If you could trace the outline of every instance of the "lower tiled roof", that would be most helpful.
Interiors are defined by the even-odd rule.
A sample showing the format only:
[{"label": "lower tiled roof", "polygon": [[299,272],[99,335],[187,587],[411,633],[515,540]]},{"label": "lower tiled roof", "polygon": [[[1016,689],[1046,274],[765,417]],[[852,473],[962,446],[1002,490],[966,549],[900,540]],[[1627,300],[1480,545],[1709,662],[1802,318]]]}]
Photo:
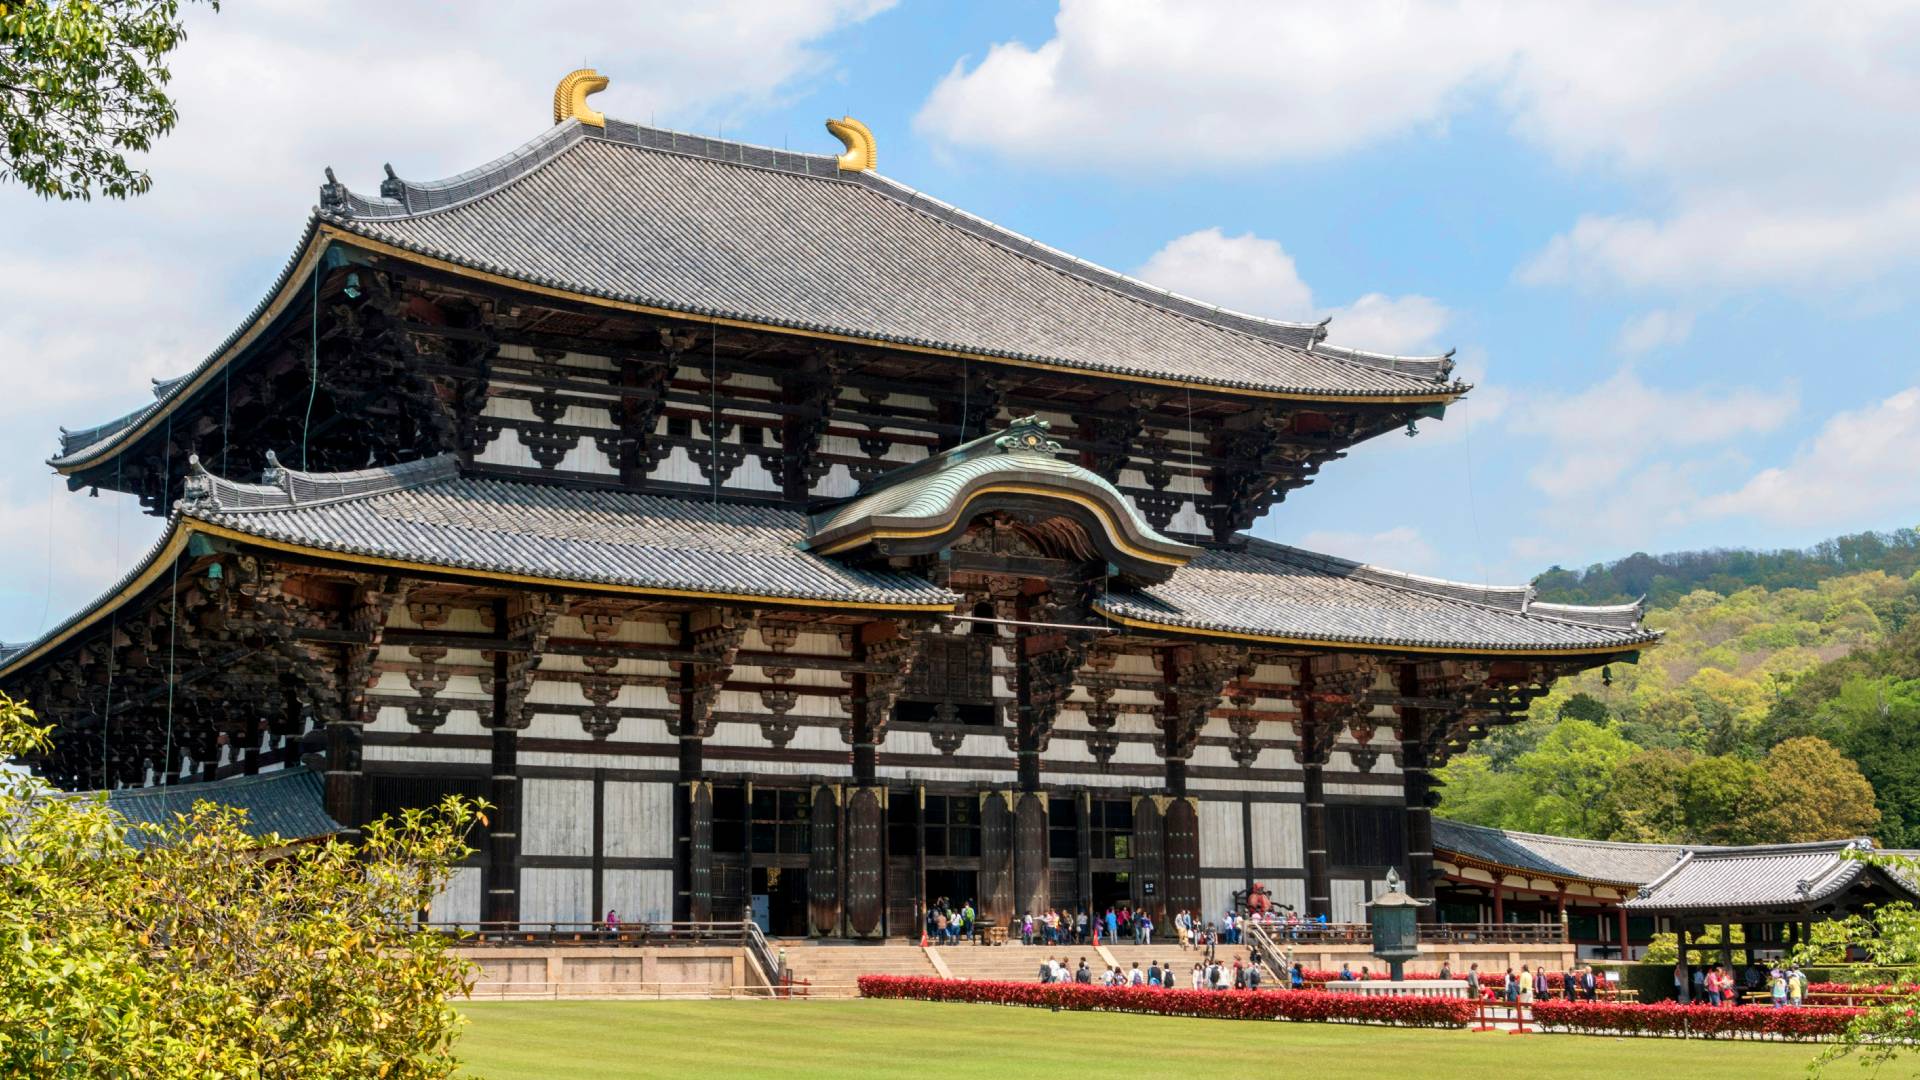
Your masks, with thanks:
[{"label": "lower tiled roof", "polygon": [[323,838],[344,830],[324,809],[324,784],[322,776],[302,766],[262,774],[203,783],[124,789],[109,793],[109,806],[128,822],[169,825],[179,816],[190,814],[198,801],[208,801],[246,810],[245,832],[256,837],[274,836],[287,841]]},{"label": "lower tiled roof", "polygon": [[1136,590],[1116,590],[1098,606],[1105,614],[1146,624],[1239,636],[1419,649],[1453,649],[1490,652],[1629,651],[1658,639],[1659,634],[1620,619],[1616,608],[1594,610],[1554,604],[1543,614],[1527,587],[1486,587],[1407,575],[1263,541],[1249,540],[1242,549],[1206,550],[1165,583]]},{"label": "lower tiled roof", "polygon": [[322,551],[493,574],[678,593],[714,593],[785,600],[889,606],[953,605],[959,597],[921,578],[891,571],[858,569],[799,549],[809,532],[807,515],[798,511],[604,490],[579,490],[538,483],[460,475],[451,459],[443,458],[357,473],[325,475],[273,470],[262,484],[239,484],[200,473],[179,506],[181,515],[251,537]]}]

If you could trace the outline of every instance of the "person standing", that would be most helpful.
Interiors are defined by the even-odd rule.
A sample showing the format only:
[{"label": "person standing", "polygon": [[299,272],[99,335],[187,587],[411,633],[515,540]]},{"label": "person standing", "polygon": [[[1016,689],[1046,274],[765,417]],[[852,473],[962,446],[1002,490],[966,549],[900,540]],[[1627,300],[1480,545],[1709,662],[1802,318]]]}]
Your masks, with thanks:
[{"label": "person standing", "polygon": [[1535,984],[1534,979],[1527,966],[1523,965],[1520,976],[1517,981],[1518,987],[1518,1001],[1521,1006],[1530,1006],[1535,999]]},{"label": "person standing", "polygon": [[1250,991],[1256,992],[1260,990],[1261,974],[1260,964],[1253,964],[1248,967],[1246,975],[1246,988]]},{"label": "person standing", "polygon": [[1115,943],[1119,942],[1118,925],[1118,917],[1114,909],[1110,905],[1105,914],[1105,937],[1108,942]]}]

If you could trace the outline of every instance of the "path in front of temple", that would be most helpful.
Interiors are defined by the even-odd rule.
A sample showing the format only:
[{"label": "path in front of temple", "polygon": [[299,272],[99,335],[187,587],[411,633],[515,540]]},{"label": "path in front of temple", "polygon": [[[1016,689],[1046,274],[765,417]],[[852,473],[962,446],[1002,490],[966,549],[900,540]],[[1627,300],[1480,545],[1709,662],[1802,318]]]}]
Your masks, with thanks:
[{"label": "path in front of temple", "polygon": [[600,1002],[472,1003],[461,1009],[471,1021],[458,1046],[469,1075],[497,1080],[766,1076],[851,1080],[939,1077],[943,1080],[1013,1080],[1094,1075],[1210,1076],[1275,1075],[1295,1067],[1323,1069],[1330,1074],[1453,1080],[1482,1080],[1494,1076],[1604,1076],[1611,1080],[1768,1080],[1800,1076],[1816,1049],[1807,1045],[1571,1036],[1518,1036],[1328,1024],[1216,1020],[898,1001],[812,1001]]}]

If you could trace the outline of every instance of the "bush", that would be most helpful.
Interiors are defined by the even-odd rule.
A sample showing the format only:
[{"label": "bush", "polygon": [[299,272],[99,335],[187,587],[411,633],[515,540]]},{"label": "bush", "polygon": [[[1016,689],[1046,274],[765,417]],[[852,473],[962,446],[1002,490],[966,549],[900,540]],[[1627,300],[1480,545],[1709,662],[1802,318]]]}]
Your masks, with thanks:
[{"label": "bush", "polygon": [[1852,1020],[1866,1011],[1858,1008],[1774,1008],[1770,1006],[1717,1007],[1663,1002],[1652,1004],[1548,1001],[1534,1003],[1532,1012],[1535,1023],[1544,1030],[1565,1032],[1715,1038],[1759,1037],[1801,1041],[1832,1038],[1842,1033]]},{"label": "bush", "polygon": [[945,980],[931,977],[875,976],[861,976],[857,982],[862,997],[1049,1007],[1086,1011],[1110,1011],[1230,1019],[1365,1023],[1417,1027],[1465,1027],[1477,1017],[1479,1003],[1463,998],[1367,996],[1313,991],[1208,991],[1013,982]]}]

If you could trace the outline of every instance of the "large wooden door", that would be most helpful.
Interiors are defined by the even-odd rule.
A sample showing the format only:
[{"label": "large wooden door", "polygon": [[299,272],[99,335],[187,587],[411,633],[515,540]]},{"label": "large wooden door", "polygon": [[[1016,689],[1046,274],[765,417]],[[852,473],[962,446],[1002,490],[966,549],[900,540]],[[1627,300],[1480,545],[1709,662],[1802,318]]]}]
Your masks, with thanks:
[{"label": "large wooden door", "polygon": [[832,785],[816,785],[812,791],[810,811],[810,850],[808,870],[809,914],[810,932],[815,936],[829,936],[838,933],[841,913],[841,865],[840,788]]},{"label": "large wooden door", "polygon": [[1161,808],[1166,800],[1152,796],[1138,796],[1134,799],[1130,845],[1132,867],[1129,880],[1134,908],[1149,911],[1156,925],[1170,927],[1168,889],[1164,852],[1165,829]]},{"label": "large wooden door", "polygon": [[1011,928],[1020,914],[1015,907],[1013,871],[1014,818],[1011,791],[990,791],[980,794],[980,816],[981,846],[978,882],[983,917]]},{"label": "large wooden door", "polygon": [[1021,913],[1046,911],[1049,907],[1048,824],[1047,795],[1035,792],[1025,792],[1017,795],[1014,828],[1014,850],[1015,910]]},{"label": "large wooden door", "polygon": [[707,921],[713,918],[712,891],[713,860],[712,839],[713,798],[711,782],[693,781],[688,784],[688,857],[687,874],[688,898],[688,918],[694,921]]},{"label": "large wooden door", "polygon": [[[1200,863],[1197,801],[1189,798],[1175,798],[1164,810],[1165,833],[1166,903],[1176,910],[1183,908],[1198,913],[1201,905],[1199,872]],[[1220,913],[1206,913],[1207,917],[1217,919]]]},{"label": "large wooden door", "polygon": [[861,787],[850,791],[846,805],[846,846],[845,909],[849,932],[854,936],[875,937],[883,935],[883,887],[885,882],[886,788]]}]

